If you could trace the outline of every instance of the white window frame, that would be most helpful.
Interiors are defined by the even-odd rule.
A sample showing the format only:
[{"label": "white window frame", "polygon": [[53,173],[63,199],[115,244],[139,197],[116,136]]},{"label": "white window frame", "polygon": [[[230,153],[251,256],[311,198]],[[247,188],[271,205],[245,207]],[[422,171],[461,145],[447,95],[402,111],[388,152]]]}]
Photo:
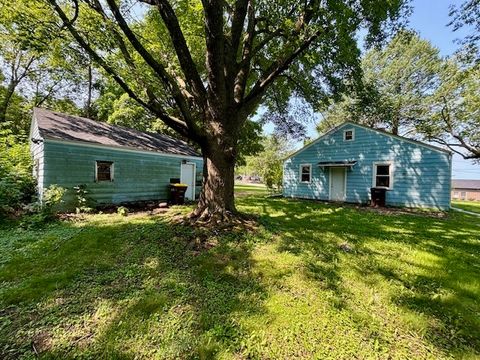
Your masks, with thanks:
[{"label": "white window frame", "polygon": [[[375,161],[377,162],[373,162],[373,167],[372,171],[373,175],[372,182],[372,187],[381,188],[389,190],[393,190],[394,178],[394,165],[393,161]],[[389,187],[382,187],[376,186],[377,171],[377,167],[380,166],[386,166],[388,165],[389,167]]]},{"label": "white window frame", "polygon": [[[299,182],[302,183],[311,183],[312,177],[312,165],[310,164],[300,164],[299,171]],[[309,181],[302,181],[302,168],[304,167],[308,167],[309,169]]]},{"label": "white window frame", "polygon": [[[345,129],[343,132],[343,141],[347,142],[354,141],[355,139],[355,129],[351,128],[349,129]],[[346,139],[346,134],[347,132],[351,132],[352,134],[352,139]]]},{"label": "white window frame", "polygon": [[[115,169],[115,164],[113,161],[107,160],[96,160],[95,163],[95,182],[106,182],[104,183],[112,182],[114,181]],[[98,180],[98,163],[101,162],[109,162],[111,163],[110,176],[110,180]]]}]

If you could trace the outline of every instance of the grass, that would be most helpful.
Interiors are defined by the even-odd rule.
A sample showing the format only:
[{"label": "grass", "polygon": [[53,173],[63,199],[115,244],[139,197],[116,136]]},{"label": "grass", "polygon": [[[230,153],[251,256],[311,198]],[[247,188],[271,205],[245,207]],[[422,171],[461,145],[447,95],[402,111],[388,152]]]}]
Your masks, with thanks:
[{"label": "grass", "polygon": [[255,185],[236,183],[235,186],[235,190],[236,194],[241,196],[248,195],[263,195],[267,194],[269,190],[268,190],[266,186],[262,184]]},{"label": "grass", "polygon": [[[255,232],[206,232],[172,224],[168,216],[135,214],[125,217],[115,214],[88,215],[82,220],[56,222],[39,231],[25,230],[9,225],[0,230],[0,359],[44,358],[135,359],[217,358],[222,359],[256,358],[261,359],[294,358],[349,359],[480,358],[480,223],[477,217],[453,212],[445,218],[411,214],[383,214],[353,207],[248,195],[238,198],[238,206],[242,211],[259,215],[260,228]],[[208,250],[198,251],[198,239],[215,245]]]},{"label": "grass", "polygon": [[465,210],[477,213],[480,213],[480,201],[452,201],[452,206]]}]

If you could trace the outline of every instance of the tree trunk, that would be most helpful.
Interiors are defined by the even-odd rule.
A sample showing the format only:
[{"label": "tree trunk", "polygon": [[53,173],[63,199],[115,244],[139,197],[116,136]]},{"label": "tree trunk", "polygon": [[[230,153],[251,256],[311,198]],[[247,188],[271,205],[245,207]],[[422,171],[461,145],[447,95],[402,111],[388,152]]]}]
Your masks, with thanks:
[{"label": "tree trunk", "polygon": [[92,67],[91,63],[89,63],[88,68],[88,89],[86,105],[86,117],[89,118],[93,115],[91,113],[92,93],[93,80],[92,71]]},{"label": "tree trunk", "polygon": [[4,98],[0,103],[0,126],[4,124],[6,121],[6,117],[8,108],[16,87],[16,84],[13,80],[8,86],[5,92],[5,94]]},{"label": "tree trunk", "polygon": [[203,172],[203,182],[198,204],[191,217],[202,221],[215,222],[229,221],[235,216],[236,212],[234,200],[234,174],[236,146],[231,144],[235,144],[234,138],[228,132],[222,136],[218,135],[208,140],[208,144],[202,149],[204,161]]},{"label": "tree trunk", "polygon": [[392,134],[397,135],[399,134],[399,127],[400,121],[399,119],[395,119],[392,124],[391,131]]}]

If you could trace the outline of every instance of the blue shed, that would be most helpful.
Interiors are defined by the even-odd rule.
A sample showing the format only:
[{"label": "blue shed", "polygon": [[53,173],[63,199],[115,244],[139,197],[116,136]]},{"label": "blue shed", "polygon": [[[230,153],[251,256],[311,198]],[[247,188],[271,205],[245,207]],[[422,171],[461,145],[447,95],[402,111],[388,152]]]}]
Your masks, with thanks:
[{"label": "blue shed", "polygon": [[74,200],[73,187],[85,184],[90,197],[100,204],[115,204],[140,201],[169,199],[168,187],[172,178],[188,185],[186,198],[192,200],[198,197],[201,188],[203,171],[203,158],[193,148],[183,141],[161,134],[146,133],[123,127],[108,124],[81,117],[68,115],[35,107],[30,132],[31,150],[34,163],[34,174],[38,183],[39,197],[48,186],[54,184],[67,188],[66,207]]},{"label": "blue shed", "polygon": [[371,188],[386,189],[386,205],[404,207],[421,207],[445,210],[450,209],[451,165],[451,153],[447,150],[354,123],[346,121],[296,152],[285,160],[283,172],[283,191],[285,197],[291,197],[364,204],[370,203],[371,197]]}]

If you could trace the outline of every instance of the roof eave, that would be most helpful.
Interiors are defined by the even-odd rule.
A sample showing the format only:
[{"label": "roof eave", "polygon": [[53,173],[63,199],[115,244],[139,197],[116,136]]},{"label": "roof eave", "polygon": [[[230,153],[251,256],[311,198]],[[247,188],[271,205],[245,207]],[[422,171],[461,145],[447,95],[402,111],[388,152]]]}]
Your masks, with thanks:
[{"label": "roof eave", "polygon": [[142,152],[146,152],[154,154],[169,156],[182,157],[186,157],[203,159],[202,154],[197,154],[193,155],[172,153],[146,149],[139,148],[127,146],[120,146],[105,144],[98,143],[79,140],[74,140],[60,139],[47,136],[43,136],[44,141],[64,142],[71,143],[77,143],[81,145],[86,145],[95,146],[103,148],[110,148],[116,150],[121,150],[123,149],[131,151]]}]

